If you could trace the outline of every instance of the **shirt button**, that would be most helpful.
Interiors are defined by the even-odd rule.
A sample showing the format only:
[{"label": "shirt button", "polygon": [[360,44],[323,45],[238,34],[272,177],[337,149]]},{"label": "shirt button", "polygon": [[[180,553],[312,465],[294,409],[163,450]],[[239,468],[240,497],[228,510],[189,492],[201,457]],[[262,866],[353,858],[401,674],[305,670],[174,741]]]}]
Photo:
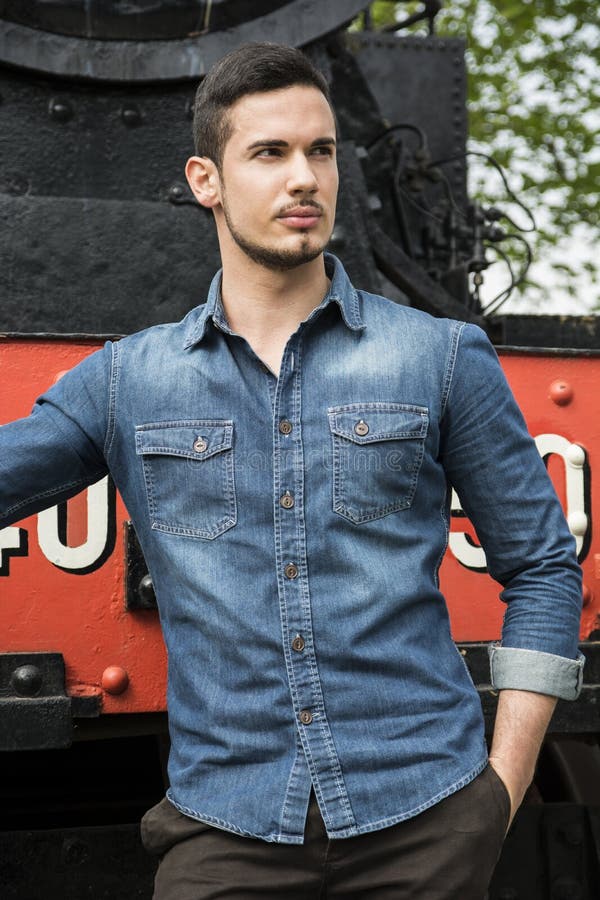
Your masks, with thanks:
[{"label": "shirt button", "polygon": [[294,505],[294,498],[292,494],[287,490],[280,498],[280,504],[283,508],[287,509],[291,509]]},{"label": "shirt button", "polygon": [[298,569],[296,565],[292,563],[290,563],[285,566],[284,571],[285,576],[289,579],[295,579],[298,575]]},{"label": "shirt button", "polygon": [[288,436],[291,432],[293,427],[291,422],[286,419],[282,419],[279,424],[279,431],[283,434]]},{"label": "shirt button", "polygon": [[204,452],[207,448],[208,445],[205,439],[201,437],[198,437],[193,444],[193,448],[195,452],[200,453]]},{"label": "shirt button", "polygon": [[368,434],[369,430],[369,425],[361,419],[354,427],[355,433],[360,436],[364,436]]},{"label": "shirt button", "polygon": [[292,642],[292,647],[295,651],[299,652],[303,651],[305,645],[305,641],[300,635],[296,635]]},{"label": "shirt button", "polygon": [[299,717],[302,724],[307,725],[312,724],[313,718],[311,711],[306,709],[300,711]]}]

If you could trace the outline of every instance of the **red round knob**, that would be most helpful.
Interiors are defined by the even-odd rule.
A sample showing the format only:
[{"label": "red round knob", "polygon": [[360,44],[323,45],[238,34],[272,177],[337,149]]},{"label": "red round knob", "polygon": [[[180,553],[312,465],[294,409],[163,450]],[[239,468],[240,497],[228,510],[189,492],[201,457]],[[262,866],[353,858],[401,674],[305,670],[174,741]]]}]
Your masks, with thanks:
[{"label": "red round knob", "polygon": [[573,389],[570,383],[561,379],[557,379],[551,383],[549,390],[550,399],[557,405],[562,406],[569,404],[573,398]]},{"label": "red round knob", "polygon": [[591,590],[587,584],[583,584],[582,590],[582,594],[583,606],[587,606],[590,604],[593,595]]},{"label": "red round knob", "polygon": [[121,667],[116,665],[107,667],[102,674],[102,687],[105,692],[114,695],[118,695],[124,692],[127,688],[129,684],[129,677],[127,672]]}]

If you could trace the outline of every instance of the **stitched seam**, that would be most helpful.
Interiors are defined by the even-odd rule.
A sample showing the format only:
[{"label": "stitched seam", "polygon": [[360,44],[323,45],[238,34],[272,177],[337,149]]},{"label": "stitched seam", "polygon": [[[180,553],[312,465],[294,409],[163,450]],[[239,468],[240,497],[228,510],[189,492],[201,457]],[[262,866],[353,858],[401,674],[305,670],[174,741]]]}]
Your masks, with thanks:
[{"label": "stitched seam", "polygon": [[78,479],[28,497],[8,508],[3,512],[3,516],[6,517],[19,510],[28,506],[38,500],[52,497],[57,495],[64,491],[80,485],[83,487],[92,484],[100,478],[104,477],[106,473],[105,469],[100,469],[83,479]]},{"label": "stitched seam", "polygon": [[112,446],[116,430],[116,402],[119,379],[120,375],[119,354],[119,343],[111,343],[111,366],[108,405],[108,414],[107,431],[105,439],[104,450],[105,459],[108,459],[112,450]]},{"label": "stitched seam", "polygon": [[462,322],[453,322],[453,329],[451,335],[451,341],[448,354],[445,376],[442,388],[440,415],[440,421],[444,416],[453,378],[458,352],[459,340],[466,323]]}]

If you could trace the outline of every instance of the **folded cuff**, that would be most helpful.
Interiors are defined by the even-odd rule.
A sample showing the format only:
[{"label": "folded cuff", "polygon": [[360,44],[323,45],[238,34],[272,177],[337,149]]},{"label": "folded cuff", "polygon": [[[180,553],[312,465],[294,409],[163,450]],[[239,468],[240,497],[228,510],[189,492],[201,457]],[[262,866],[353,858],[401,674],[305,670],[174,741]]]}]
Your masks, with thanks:
[{"label": "folded cuff", "polygon": [[548,695],[567,700],[575,700],[579,695],[582,683],[585,658],[580,652],[575,660],[552,654],[535,650],[507,647],[491,644],[488,649],[490,662],[490,675],[492,687],[497,690],[508,689],[520,689]]}]

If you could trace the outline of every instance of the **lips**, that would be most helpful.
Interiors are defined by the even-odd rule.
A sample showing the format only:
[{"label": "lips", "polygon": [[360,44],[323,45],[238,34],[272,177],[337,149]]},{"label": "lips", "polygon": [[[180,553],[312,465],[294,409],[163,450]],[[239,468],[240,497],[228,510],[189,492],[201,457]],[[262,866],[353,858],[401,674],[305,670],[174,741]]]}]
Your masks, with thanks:
[{"label": "lips", "polygon": [[290,208],[281,213],[278,219],[283,221],[285,225],[296,228],[308,228],[317,224],[322,215],[321,210],[315,206],[311,205],[303,205]]}]

